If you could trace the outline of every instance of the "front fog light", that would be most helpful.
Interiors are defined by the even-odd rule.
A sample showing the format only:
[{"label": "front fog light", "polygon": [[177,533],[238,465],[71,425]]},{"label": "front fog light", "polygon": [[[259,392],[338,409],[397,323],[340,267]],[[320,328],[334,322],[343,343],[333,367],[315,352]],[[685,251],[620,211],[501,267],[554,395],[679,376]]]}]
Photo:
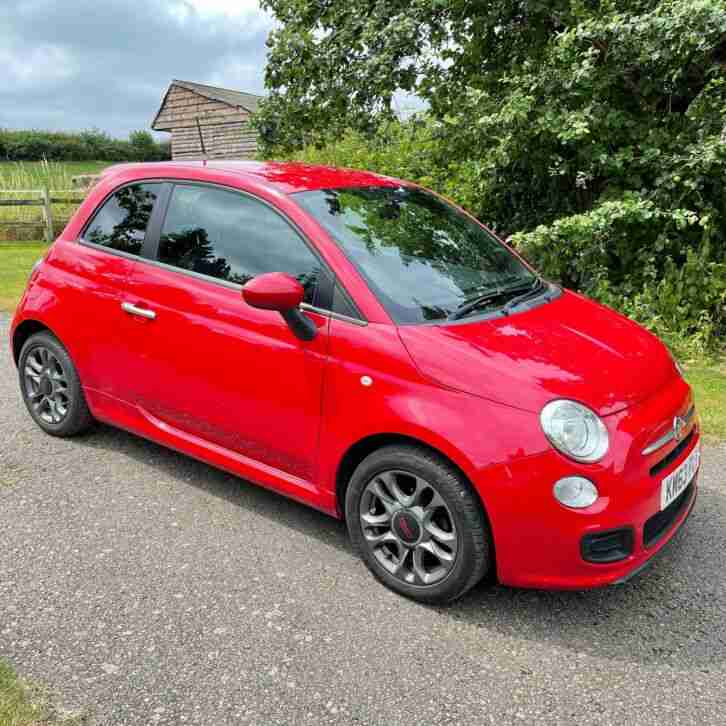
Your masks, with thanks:
[{"label": "front fog light", "polygon": [[575,508],[583,508],[588,507],[596,501],[599,495],[596,487],[590,480],[577,476],[571,476],[563,478],[556,482],[553,489],[553,493],[556,499],[562,504],[568,507]]}]

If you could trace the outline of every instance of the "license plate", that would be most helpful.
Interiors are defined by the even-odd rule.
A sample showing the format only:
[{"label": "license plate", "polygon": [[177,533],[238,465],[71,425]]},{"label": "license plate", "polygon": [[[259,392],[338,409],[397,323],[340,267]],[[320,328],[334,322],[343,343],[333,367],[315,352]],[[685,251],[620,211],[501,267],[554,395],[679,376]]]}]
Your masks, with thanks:
[{"label": "license plate", "polygon": [[671,503],[684,491],[692,479],[698,469],[700,461],[700,443],[694,449],[685,461],[675,470],[661,481],[661,510],[665,509]]}]

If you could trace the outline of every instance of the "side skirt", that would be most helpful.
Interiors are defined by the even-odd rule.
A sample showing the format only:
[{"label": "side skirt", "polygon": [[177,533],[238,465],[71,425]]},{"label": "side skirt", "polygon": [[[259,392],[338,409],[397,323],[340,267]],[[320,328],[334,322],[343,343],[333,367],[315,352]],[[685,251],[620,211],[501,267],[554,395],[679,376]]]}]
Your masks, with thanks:
[{"label": "side skirt", "polygon": [[337,518],[335,498],[312,483],[181,430],[158,419],[140,407],[130,405],[120,400],[95,390],[84,387],[84,393],[93,416],[100,421],[127,431],[231,473],[254,484],[265,487]]}]

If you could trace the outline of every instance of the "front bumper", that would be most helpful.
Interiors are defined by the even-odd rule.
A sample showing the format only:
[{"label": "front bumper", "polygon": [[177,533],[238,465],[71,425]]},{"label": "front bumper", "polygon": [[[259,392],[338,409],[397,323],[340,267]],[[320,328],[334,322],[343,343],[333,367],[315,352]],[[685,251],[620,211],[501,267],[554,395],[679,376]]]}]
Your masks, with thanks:
[{"label": "front bumper", "polygon": [[[637,410],[626,412],[614,423],[613,443],[621,458],[615,456],[605,466],[578,467],[553,450],[508,464],[506,482],[494,489],[490,486],[481,490],[490,517],[495,545],[498,579],[504,584],[519,587],[581,590],[625,582],[647,566],[680,529],[692,510],[697,496],[699,470],[695,473],[677,511],[661,513],[661,481],[679,467],[700,443],[700,424],[696,415],[687,436],[687,446],[667,447],[649,456],[643,456],[643,450],[655,434],[643,421],[662,421],[666,412],[681,411],[692,405],[690,392],[684,396],[682,390]],[[569,509],[559,504],[552,495],[552,485],[560,478],[574,473],[591,478],[598,487],[601,496],[591,507],[580,510]],[[629,553],[613,562],[590,562],[583,551],[583,539],[628,529]],[[668,463],[664,468],[657,468],[658,461]]]},{"label": "front bumper", "polygon": [[[504,542],[497,545],[497,569],[500,582],[517,587],[578,590],[595,588],[624,583],[646,568],[681,528],[693,509],[698,493],[698,472],[689,487],[687,502],[655,543],[649,547],[645,545],[643,534],[645,524],[658,510],[658,502],[653,499],[627,511],[602,513],[586,523],[574,518],[566,526],[560,522],[554,528],[555,532],[533,531],[531,535],[524,534],[517,544]],[[589,533],[629,527],[633,532],[633,552],[618,562],[606,563],[586,562],[582,555],[582,540]]]},{"label": "front bumper", "polygon": [[642,563],[634,567],[625,575],[609,584],[614,586],[624,584],[635,577],[641,572],[649,567],[660,553],[666,548],[666,546],[674,537],[688,518],[693,510],[698,492],[696,484],[697,475],[695,476],[693,488],[689,495],[688,501],[684,509],[683,516],[673,524],[671,531],[666,534],[660,546],[652,551],[649,557]]}]

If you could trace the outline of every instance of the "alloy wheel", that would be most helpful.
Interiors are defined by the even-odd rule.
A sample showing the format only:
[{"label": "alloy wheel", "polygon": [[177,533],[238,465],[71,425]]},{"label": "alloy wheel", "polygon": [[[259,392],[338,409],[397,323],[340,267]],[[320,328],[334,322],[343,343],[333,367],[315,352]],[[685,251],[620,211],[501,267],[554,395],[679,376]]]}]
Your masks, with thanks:
[{"label": "alloy wheel", "polygon": [[429,586],[440,583],[451,571],[456,560],[458,549],[458,535],[450,509],[431,483],[418,476],[402,470],[388,470],[374,476],[367,484],[360,499],[360,522],[365,543],[381,566],[389,573],[408,585]]},{"label": "alloy wheel", "polygon": [[48,347],[39,346],[32,349],[26,357],[23,378],[26,397],[37,416],[46,423],[57,425],[62,422],[68,414],[70,403],[69,385],[67,375],[57,357]]}]

